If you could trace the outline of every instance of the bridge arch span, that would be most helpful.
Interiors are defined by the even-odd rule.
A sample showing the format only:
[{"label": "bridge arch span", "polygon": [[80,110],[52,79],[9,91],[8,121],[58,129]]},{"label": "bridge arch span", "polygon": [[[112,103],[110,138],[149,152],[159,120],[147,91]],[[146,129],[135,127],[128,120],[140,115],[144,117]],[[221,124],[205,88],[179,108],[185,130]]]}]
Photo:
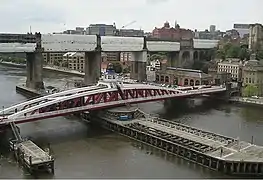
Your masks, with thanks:
[{"label": "bridge arch span", "polygon": [[0,125],[7,124],[11,122],[20,123],[32,121],[54,117],[61,116],[78,112],[88,111],[93,110],[106,108],[123,105],[127,103],[139,103],[162,100],[173,98],[194,96],[196,95],[214,93],[227,90],[222,87],[215,87],[208,89],[208,88],[200,90],[199,89],[191,90],[184,91],[179,89],[156,86],[152,85],[136,84],[124,84],[121,89],[117,88],[109,88],[95,89],[88,91],[74,91],[75,93],[64,96],[57,96],[58,93],[53,95],[55,98],[46,98],[47,101],[40,101],[41,98],[37,98],[36,103],[33,104],[27,103],[31,105],[25,109],[21,109],[18,111],[5,117],[0,117]]}]

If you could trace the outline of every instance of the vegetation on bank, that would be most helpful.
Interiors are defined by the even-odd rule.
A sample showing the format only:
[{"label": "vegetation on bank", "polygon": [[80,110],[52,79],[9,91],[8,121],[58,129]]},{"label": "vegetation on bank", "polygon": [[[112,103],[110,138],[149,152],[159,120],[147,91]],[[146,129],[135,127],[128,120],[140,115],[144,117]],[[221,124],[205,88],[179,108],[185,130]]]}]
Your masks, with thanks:
[{"label": "vegetation on bank", "polygon": [[2,60],[4,62],[9,62],[17,64],[26,64],[26,59],[24,58],[18,57],[14,57],[0,56],[0,60]]},{"label": "vegetation on bank", "polygon": [[257,96],[259,93],[259,88],[257,86],[253,85],[247,85],[243,90],[242,95],[245,97]]}]

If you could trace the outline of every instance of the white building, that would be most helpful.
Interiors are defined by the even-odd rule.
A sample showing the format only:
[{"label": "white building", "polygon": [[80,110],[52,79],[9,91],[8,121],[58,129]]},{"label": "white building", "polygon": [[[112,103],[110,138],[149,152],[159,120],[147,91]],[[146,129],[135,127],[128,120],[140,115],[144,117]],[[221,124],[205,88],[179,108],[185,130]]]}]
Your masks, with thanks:
[{"label": "white building", "polygon": [[76,70],[82,72],[84,72],[85,64],[85,54],[80,52],[69,52],[63,55],[63,64],[66,64],[66,67],[70,68],[68,69]]},{"label": "white building", "polygon": [[146,71],[147,81],[150,82],[154,82],[156,79],[156,72],[155,74],[156,68],[152,66],[146,66]]},{"label": "white building", "polygon": [[161,62],[158,60],[154,60],[156,61],[151,61],[150,64],[150,66],[155,68],[156,69],[160,69],[161,67]]},{"label": "white building", "polygon": [[218,73],[225,72],[230,73],[232,78],[234,79],[241,80],[242,78],[242,61],[241,61],[238,59],[228,59],[228,61],[223,61],[219,63],[218,64]]},{"label": "white building", "polygon": [[123,62],[131,61],[131,53],[129,52],[121,52],[120,55],[120,61]]}]

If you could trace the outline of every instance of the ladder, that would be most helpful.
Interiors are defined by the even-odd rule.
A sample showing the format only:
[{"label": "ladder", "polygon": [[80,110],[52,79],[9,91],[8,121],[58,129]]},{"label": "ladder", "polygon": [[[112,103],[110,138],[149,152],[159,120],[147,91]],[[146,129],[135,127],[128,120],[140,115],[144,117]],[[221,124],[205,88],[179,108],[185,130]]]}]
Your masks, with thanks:
[{"label": "ladder", "polygon": [[20,133],[19,133],[17,128],[16,127],[14,122],[12,122],[14,121],[10,122],[10,125],[12,130],[15,137],[18,142],[22,142],[22,137],[20,135]]}]

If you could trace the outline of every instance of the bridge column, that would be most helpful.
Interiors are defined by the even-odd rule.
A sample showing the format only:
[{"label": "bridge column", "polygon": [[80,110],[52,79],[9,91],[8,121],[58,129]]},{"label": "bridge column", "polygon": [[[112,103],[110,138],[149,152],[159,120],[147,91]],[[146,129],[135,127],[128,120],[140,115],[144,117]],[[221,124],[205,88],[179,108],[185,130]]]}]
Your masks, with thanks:
[{"label": "bridge column", "polygon": [[171,67],[179,67],[179,52],[170,52],[168,55],[168,65]]},{"label": "bridge column", "polygon": [[97,51],[93,52],[85,52],[85,72],[84,81],[86,85],[93,85],[97,83],[99,79],[101,72],[101,51]]},{"label": "bridge column", "polygon": [[146,70],[147,56],[147,52],[148,51],[144,50],[140,52],[134,52],[132,53],[131,62],[131,69],[130,78],[133,79],[140,81],[145,81],[146,79]]},{"label": "bridge column", "polygon": [[26,87],[34,89],[44,89],[43,76],[43,57],[41,52],[34,52],[32,53],[28,53],[26,54],[27,62],[27,72]]},{"label": "bridge column", "polygon": [[190,49],[185,49],[187,50],[181,50],[179,53],[179,67],[186,68],[192,68],[194,61],[194,51]]}]

